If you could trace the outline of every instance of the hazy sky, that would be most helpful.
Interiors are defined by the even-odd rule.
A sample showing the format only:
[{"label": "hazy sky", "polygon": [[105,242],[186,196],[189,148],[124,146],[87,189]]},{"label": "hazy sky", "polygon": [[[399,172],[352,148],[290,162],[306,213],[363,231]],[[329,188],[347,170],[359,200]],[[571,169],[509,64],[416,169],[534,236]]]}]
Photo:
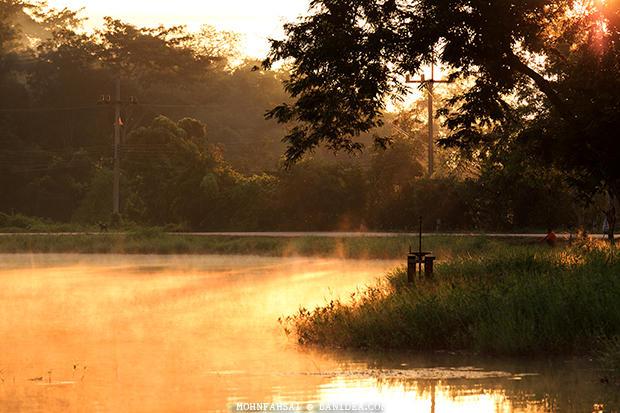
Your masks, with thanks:
[{"label": "hazy sky", "polygon": [[294,21],[298,16],[307,12],[310,0],[244,0],[240,1],[228,0],[207,1],[185,0],[164,1],[142,0],[48,0],[50,6],[59,9],[68,8],[73,11],[85,7],[80,16],[90,18],[86,23],[87,27],[102,27],[103,16],[110,16],[140,27],[147,26],[156,26],[161,23],[168,25],[185,24],[192,28],[197,28],[204,24],[209,24],[219,30],[231,30],[245,35],[249,54],[256,57],[263,57],[268,47],[266,37],[277,37],[281,35],[282,21]]}]

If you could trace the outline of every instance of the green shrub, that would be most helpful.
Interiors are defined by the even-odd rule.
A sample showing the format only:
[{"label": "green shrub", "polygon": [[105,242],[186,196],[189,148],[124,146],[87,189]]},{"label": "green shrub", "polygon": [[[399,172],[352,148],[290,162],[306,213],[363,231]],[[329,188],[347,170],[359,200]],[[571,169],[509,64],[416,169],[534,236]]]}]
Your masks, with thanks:
[{"label": "green shrub", "polygon": [[10,219],[9,215],[5,214],[7,213],[0,212],[0,228],[4,228],[8,226],[7,225]]},{"label": "green shrub", "polygon": [[146,240],[154,240],[160,238],[164,236],[164,230],[160,227],[136,227],[127,232],[126,237],[129,240],[137,241]]},{"label": "green shrub", "polygon": [[22,229],[27,229],[32,223],[32,219],[21,214],[14,214],[10,216],[6,224],[7,227],[10,227]]}]

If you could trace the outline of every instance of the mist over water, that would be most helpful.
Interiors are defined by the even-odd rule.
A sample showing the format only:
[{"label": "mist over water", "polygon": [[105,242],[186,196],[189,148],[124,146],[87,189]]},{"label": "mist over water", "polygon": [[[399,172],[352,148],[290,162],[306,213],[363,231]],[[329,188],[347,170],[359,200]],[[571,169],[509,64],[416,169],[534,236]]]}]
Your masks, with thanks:
[{"label": "mist over water", "polygon": [[[237,403],[282,402],[318,402],[332,400],[380,401],[397,412],[403,406],[413,406],[418,411],[436,411],[440,406],[478,411],[542,411],[537,399],[517,410],[509,396],[521,386],[533,395],[536,391],[528,388],[536,376],[520,375],[531,371],[514,365],[472,366],[438,354],[433,360],[412,354],[375,354],[363,351],[300,349],[284,334],[276,319],[296,312],[300,306],[311,309],[338,297],[344,299],[400,262],[387,261],[326,260],[302,258],[272,258],[237,256],[174,256],[17,254],[0,256],[0,393],[0,412],[222,412]],[[582,386],[593,384],[582,378]]]},{"label": "mist over water", "polygon": [[[36,391],[61,382],[72,389],[51,390],[79,411],[104,411],[176,411],[183,408],[213,411],[226,407],[229,398],[264,400],[266,389],[279,387],[277,376],[254,382],[257,373],[316,370],[311,361],[294,350],[277,322],[277,318],[295,312],[300,305],[312,308],[369,282],[391,264],[387,262],[352,263],[341,269],[342,262],[291,258],[281,259],[235,256],[138,256],[29,255],[3,255],[0,281],[4,287],[0,294],[2,350],[0,364],[6,389],[33,392],[32,396],[14,394],[22,411],[30,411],[41,405]],[[240,373],[250,373],[248,377],[237,379]],[[237,384],[229,384],[232,376]]]}]

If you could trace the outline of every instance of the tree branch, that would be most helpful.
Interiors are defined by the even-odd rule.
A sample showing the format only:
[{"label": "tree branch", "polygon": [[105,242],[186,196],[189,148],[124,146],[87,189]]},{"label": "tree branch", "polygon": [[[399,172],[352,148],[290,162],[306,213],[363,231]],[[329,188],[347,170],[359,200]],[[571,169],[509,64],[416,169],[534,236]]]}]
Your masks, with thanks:
[{"label": "tree branch", "polygon": [[508,63],[517,71],[527,76],[533,80],[541,91],[545,94],[551,103],[558,111],[561,117],[572,125],[574,126],[578,126],[577,118],[560,97],[549,81],[521,61],[512,51],[507,57]]}]

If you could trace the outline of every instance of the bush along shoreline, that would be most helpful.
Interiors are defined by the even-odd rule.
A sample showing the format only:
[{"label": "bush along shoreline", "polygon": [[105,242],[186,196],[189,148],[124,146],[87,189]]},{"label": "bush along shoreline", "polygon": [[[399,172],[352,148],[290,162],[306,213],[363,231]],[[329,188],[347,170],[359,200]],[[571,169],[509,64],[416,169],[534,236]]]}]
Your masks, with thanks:
[{"label": "bush along shoreline", "polygon": [[434,277],[430,280],[420,280],[408,284],[406,266],[401,266],[388,273],[373,286],[351,295],[350,300],[333,300],[326,305],[311,310],[302,308],[296,313],[279,320],[286,332],[301,344],[334,347],[388,349],[419,351],[447,350],[506,356],[603,355],[609,366],[618,370],[620,365],[620,253],[606,245],[593,241],[583,240],[568,248],[548,250],[525,247],[502,248],[483,254],[453,258],[436,264]]}]

